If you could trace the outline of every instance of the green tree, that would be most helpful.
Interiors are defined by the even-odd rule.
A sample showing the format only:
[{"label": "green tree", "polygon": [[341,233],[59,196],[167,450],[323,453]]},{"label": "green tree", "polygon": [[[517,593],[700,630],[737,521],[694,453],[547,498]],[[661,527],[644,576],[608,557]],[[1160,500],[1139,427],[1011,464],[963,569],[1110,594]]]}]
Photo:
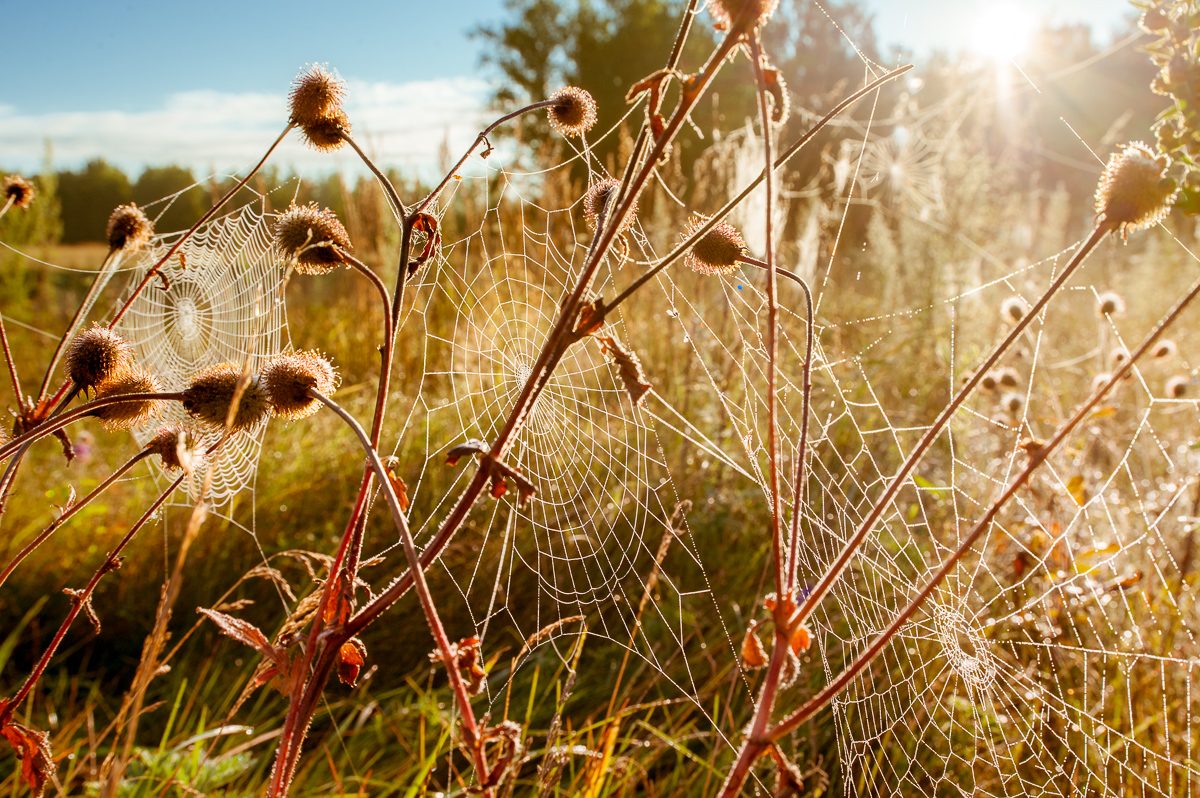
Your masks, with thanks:
[{"label": "green tree", "polygon": [[173,165],[164,167],[146,168],[132,187],[132,198],[135,203],[146,208],[149,216],[154,219],[157,232],[184,231],[197,221],[209,207],[209,199],[204,187],[197,184],[192,170]]},{"label": "green tree", "polygon": [[67,171],[58,174],[63,230],[62,240],[66,243],[106,240],[105,232],[108,218],[114,208],[132,201],[132,188],[128,177],[118,168],[99,158],[90,162],[79,172]]}]

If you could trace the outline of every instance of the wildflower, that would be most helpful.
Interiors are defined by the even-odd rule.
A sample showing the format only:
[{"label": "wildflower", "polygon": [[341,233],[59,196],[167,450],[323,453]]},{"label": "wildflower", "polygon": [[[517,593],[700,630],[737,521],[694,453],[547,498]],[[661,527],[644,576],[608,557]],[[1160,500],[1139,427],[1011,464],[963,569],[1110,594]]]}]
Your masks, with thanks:
[{"label": "wildflower", "polygon": [[1171,398],[1178,399],[1185,397],[1189,391],[1191,382],[1190,377],[1183,375],[1176,375],[1171,377],[1166,381],[1165,388],[1166,395]]},{"label": "wildflower", "polygon": [[1156,359],[1165,360],[1174,357],[1177,352],[1177,346],[1172,340],[1166,339],[1162,339],[1157,343],[1152,351],[1152,357]]},{"label": "wildflower", "polygon": [[589,92],[577,87],[563,87],[552,93],[548,99],[555,103],[547,107],[551,129],[561,135],[568,136],[580,136],[591,128],[597,120],[597,104]]},{"label": "wildflower", "polygon": [[1123,236],[1127,231],[1147,228],[1160,222],[1168,213],[1177,191],[1177,183],[1165,175],[1169,162],[1165,155],[1157,155],[1141,142],[1129,143],[1121,152],[1111,156],[1098,184],[1095,195],[1095,210],[1106,223],[1121,228]]},{"label": "wildflower", "polygon": [[304,205],[291,205],[279,218],[275,227],[276,243],[285,256],[296,260],[296,268],[301,273],[314,275],[327,273],[337,266],[346,263],[343,251],[351,251],[352,247],[346,229],[331,210],[320,208],[315,202]]},{"label": "wildflower", "polygon": [[[605,179],[594,184],[585,195],[583,200],[584,216],[590,227],[597,226],[601,213],[609,213],[615,206],[611,205],[620,187],[620,181],[613,179]],[[626,230],[634,219],[637,211],[637,203],[636,198],[619,231]]]},{"label": "wildflower", "polygon": [[[745,253],[745,244],[741,236],[735,228],[725,223],[718,223],[695,243],[685,258],[685,263],[696,272],[711,274],[731,274],[736,270],[741,259]],[[707,221],[701,218],[697,218],[692,221],[682,238],[687,239]]]},{"label": "wildflower", "polygon": [[[125,401],[101,407],[93,411],[92,415],[100,419],[103,426],[110,431],[128,429],[139,426],[159,413],[162,404],[159,400],[146,399]],[[153,374],[139,367],[131,366],[122,370],[98,386],[97,397],[101,399],[121,395],[149,393],[158,393],[161,389]]]},{"label": "wildflower", "polygon": [[132,350],[123,338],[105,327],[95,324],[92,328],[76,335],[68,345],[65,354],[65,369],[75,388],[85,393],[105,382],[127,367],[132,361]]},{"label": "wildflower", "polygon": [[110,215],[106,229],[106,238],[112,250],[124,250],[129,253],[135,252],[145,244],[153,233],[153,226],[143,211],[134,204],[118,206]]},{"label": "wildflower", "polygon": [[327,395],[336,390],[339,380],[330,362],[315,351],[308,351],[278,356],[270,361],[261,371],[261,383],[276,414],[291,419],[300,419],[313,414],[320,408],[320,402],[308,394],[310,388]]},{"label": "wildflower", "polygon": [[715,20],[717,30],[730,30],[736,26],[746,30],[755,28],[766,22],[775,10],[779,0],[710,0],[709,9]]},{"label": "wildflower", "polygon": [[1116,315],[1124,312],[1125,306],[1123,299],[1120,295],[1114,292],[1108,291],[1099,295],[1097,299],[1098,309],[1101,314],[1105,316]]},{"label": "wildflower", "polygon": [[[209,427],[224,429],[241,375],[241,368],[229,362],[207,368],[194,377],[184,392],[183,407],[190,414]],[[248,431],[269,416],[271,407],[268,395],[257,378],[252,377],[241,396],[235,416],[230,426],[233,431]]]},{"label": "wildflower", "polygon": [[1005,319],[1012,322],[1018,322],[1022,320],[1029,311],[1029,307],[1023,299],[1014,295],[1005,300],[1001,306],[1001,316]]},{"label": "wildflower", "polygon": [[290,119],[293,123],[303,128],[316,125],[339,116],[342,112],[341,104],[345,96],[345,84],[335,72],[328,71],[323,64],[308,64],[297,76],[293,82],[289,98]]},{"label": "wildflower", "polygon": [[18,175],[7,175],[3,181],[4,202],[10,201],[17,207],[27,210],[36,194],[33,183]]}]

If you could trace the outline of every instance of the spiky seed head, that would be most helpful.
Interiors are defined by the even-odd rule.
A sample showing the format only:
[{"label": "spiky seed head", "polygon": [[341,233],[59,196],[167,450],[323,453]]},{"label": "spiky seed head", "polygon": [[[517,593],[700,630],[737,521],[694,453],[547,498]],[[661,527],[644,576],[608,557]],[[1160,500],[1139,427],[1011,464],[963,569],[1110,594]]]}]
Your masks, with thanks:
[{"label": "spiky seed head", "polygon": [[14,205],[22,209],[27,209],[34,199],[36,192],[33,183],[18,175],[9,175],[4,178],[3,183],[4,203],[11,199]]},{"label": "spiky seed head", "polygon": [[1144,12],[1139,21],[1139,25],[1145,32],[1163,32],[1169,29],[1171,22],[1170,18],[1161,9],[1155,8],[1151,8]]},{"label": "spiky seed head", "polygon": [[296,259],[296,270],[305,274],[324,274],[347,262],[340,250],[353,251],[347,231],[335,214],[331,210],[320,207],[314,202],[306,205],[292,205],[279,217],[275,227],[276,243],[285,256]]},{"label": "spiky seed head", "polygon": [[555,104],[548,106],[548,115],[551,128],[557,133],[566,136],[579,136],[591,129],[597,120],[597,104],[590,93],[578,87],[569,86],[558,89],[547,98]]},{"label": "spiky seed head", "polygon": [[303,139],[311,147],[320,152],[332,152],[343,146],[346,142],[345,136],[350,134],[352,129],[348,116],[339,110],[337,114],[300,126]]},{"label": "spiky seed head", "polygon": [[1019,387],[1022,383],[1020,374],[1013,367],[1002,367],[994,372],[997,383],[1001,386],[1009,388]]},{"label": "spiky seed head", "polygon": [[192,446],[195,436],[184,427],[176,426],[162,429],[157,434],[146,446],[146,450],[159,456],[164,469],[170,471],[191,470],[195,456]]},{"label": "spiky seed head", "polygon": [[1191,381],[1190,377],[1183,375],[1174,375],[1167,380],[1165,386],[1165,392],[1168,397],[1176,399],[1184,398],[1190,392]]},{"label": "spiky seed head", "polygon": [[1109,291],[1099,295],[1097,299],[1097,305],[1099,313],[1105,316],[1116,315],[1124,312],[1125,308],[1125,304],[1123,298],[1115,292]]},{"label": "spiky seed head", "polygon": [[1112,155],[1099,181],[1095,195],[1095,211],[1105,222],[1121,229],[1122,233],[1154,226],[1168,214],[1178,188],[1174,180],[1165,175],[1170,162],[1166,155],[1157,155],[1143,142],[1131,142],[1121,152]]},{"label": "spiky seed head", "polygon": [[1024,407],[1024,398],[1021,394],[1014,392],[1005,393],[1001,398],[1000,403],[1001,408],[1011,416],[1016,417],[1021,413]]},{"label": "spiky seed head", "polygon": [[1123,346],[1118,346],[1111,350],[1109,354],[1109,362],[1113,368],[1119,368],[1125,364],[1130,358],[1130,352]]},{"label": "spiky seed head", "polygon": [[[615,207],[610,204],[615,199],[621,182],[612,178],[595,182],[584,196],[583,203],[585,219],[590,227],[596,227],[602,212],[611,213]],[[636,198],[618,233],[622,232],[630,226],[635,218],[638,208]]]},{"label": "spiky seed head", "polygon": [[1156,359],[1165,360],[1172,358],[1177,352],[1177,346],[1171,339],[1162,339],[1157,343],[1152,351],[1152,357]]},{"label": "spiky seed head", "polygon": [[1015,323],[1021,321],[1029,311],[1029,305],[1020,297],[1014,296],[1006,299],[1001,306],[1001,316],[1007,321]]},{"label": "spiky seed head", "polygon": [[106,237],[112,250],[124,250],[128,253],[135,252],[145,244],[153,233],[153,225],[142,210],[133,204],[119,206],[110,214],[106,229]]},{"label": "spiky seed head", "polygon": [[[740,234],[733,226],[723,222],[717,224],[697,241],[685,256],[685,264],[697,273],[727,275],[737,270],[740,259],[745,253],[745,244]],[[699,217],[692,220],[683,236],[684,241],[692,236],[707,220]]]},{"label": "spiky seed head", "polygon": [[323,64],[308,64],[302,69],[293,82],[289,98],[290,121],[303,128],[318,124],[322,121],[336,117],[342,112],[341,104],[345,97],[345,83],[335,71],[331,72]]},{"label": "spiky seed head", "polygon": [[314,414],[322,404],[308,394],[309,389],[313,389],[325,395],[331,394],[339,385],[339,377],[329,361],[313,350],[278,356],[270,361],[262,370],[260,379],[276,415],[291,419],[300,419]]},{"label": "spiky seed head", "polygon": [[[229,411],[242,372],[241,368],[231,363],[224,363],[208,367],[195,376],[184,392],[183,407],[192,416],[202,423],[214,429],[224,429]],[[231,427],[232,431],[248,431],[270,415],[271,407],[269,399],[258,378],[252,377],[243,392]]]},{"label": "spiky seed head", "polygon": [[[111,431],[129,429],[139,426],[159,414],[162,404],[160,400],[148,399],[122,402],[101,407],[93,411],[92,415],[100,419],[102,426]],[[97,398],[101,399],[119,395],[153,393],[161,391],[160,385],[152,374],[143,368],[135,366],[128,366],[97,387]]]},{"label": "spiky seed head", "polygon": [[718,30],[729,30],[736,26],[744,30],[750,30],[766,22],[775,10],[779,0],[710,0],[709,9],[714,18]]},{"label": "spiky seed head", "polygon": [[122,337],[105,327],[95,325],[89,329],[77,334],[67,346],[64,356],[65,368],[68,376],[77,389],[86,393],[113,377],[132,363],[132,350]]}]

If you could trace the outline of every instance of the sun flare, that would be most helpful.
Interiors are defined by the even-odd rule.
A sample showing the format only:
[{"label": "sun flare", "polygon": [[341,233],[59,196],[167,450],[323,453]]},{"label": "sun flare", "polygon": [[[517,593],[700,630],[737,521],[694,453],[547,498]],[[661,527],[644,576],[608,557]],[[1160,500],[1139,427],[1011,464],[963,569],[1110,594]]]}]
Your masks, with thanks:
[{"label": "sun flare", "polygon": [[1036,19],[1030,9],[1018,2],[999,2],[987,6],[977,16],[972,26],[970,43],[972,51],[982,56],[999,61],[1007,61],[1022,53],[1027,47],[1036,26]]}]

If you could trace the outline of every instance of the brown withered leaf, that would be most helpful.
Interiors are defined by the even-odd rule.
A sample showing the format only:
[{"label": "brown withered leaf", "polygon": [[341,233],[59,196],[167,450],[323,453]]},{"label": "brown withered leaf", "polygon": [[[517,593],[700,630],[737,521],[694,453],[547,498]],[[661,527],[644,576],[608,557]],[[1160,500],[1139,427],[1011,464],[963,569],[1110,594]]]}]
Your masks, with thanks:
[{"label": "brown withered leaf", "polygon": [[410,502],[407,492],[407,487],[403,480],[396,474],[395,470],[399,465],[399,458],[390,456],[383,459],[383,464],[390,483],[395,494],[399,505],[402,512],[407,512]]},{"label": "brown withered leaf", "polygon": [[74,449],[71,441],[65,429],[59,429],[52,433],[55,438],[58,439],[61,445],[63,454],[68,464],[74,459],[75,455]]},{"label": "brown withered leaf", "polygon": [[496,475],[492,477],[491,483],[490,494],[492,498],[498,499],[507,494],[508,490],[507,482],[503,476]]},{"label": "brown withered leaf", "polygon": [[446,456],[446,465],[451,466],[457,465],[461,458],[478,455],[484,455],[489,451],[489,447],[484,441],[477,439],[471,439],[463,443],[455,446],[448,450]]},{"label": "brown withered leaf", "polygon": [[0,731],[13,747],[21,764],[21,777],[29,786],[34,795],[40,797],[44,792],[46,783],[53,780],[55,776],[49,734],[24,727],[17,724],[8,724]]},{"label": "brown withered leaf", "polygon": [[[485,683],[487,674],[482,665],[482,659],[480,649],[481,640],[476,636],[472,636],[450,645],[450,655],[461,674],[467,682],[470,695],[478,695],[482,690]],[[429,653],[429,659],[434,663],[442,663],[448,667],[440,651],[436,650]]]},{"label": "brown withered leaf", "polygon": [[807,649],[811,644],[811,633],[807,626],[799,623],[791,634],[790,645],[793,652],[797,654]]},{"label": "brown withered leaf", "polygon": [[786,85],[779,70],[773,67],[766,67],[764,71],[765,87],[772,100],[772,122],[779,124],[786,120],[789,108],[789,103]]},{"label": "brown withered leaf", "polygon": [[619,342],[610,337],[600,337],[602,352],[612,355],[614,360],[618,367],[618,373],[623,385],[634,404],[640,406],[643,397],[652,387],[645,379],[641,364],[636,355],[622,347]]},{"label": "brown withered leaf", "polygon": [[348,620],[354,609],[354,590],[345,579],[344,573],[340,573],[333,577],[331,600],[324,608],[323,619],[324,623],[340,626]]},{"label": "brown withered leaf", "polygon": [[264,634],[252,624],[243,620],[214,610],[199,608],[198,611],[213,621],[224,634],[255,649],[277,665],[282,666],[287,663],[286,653],[272,645]]},{"label": "brown withered leaf", "polygon": [[576,341],[597,332],[605,325],[605,310],[604,303],[600,296],[596,296],[589,301],[585,301],[580,308],[573,332]]},{"label": "brown withered leaf", "polygon": [[352,638],[340,646],[337,669],[339,680],[344,684],[351,686],[355,685],[361,669],[365,662],[366,652],[365,645],[357,638]]},{"label": "brown withered leaf", "polygon": [[743,661],[747,669],[754,670],[764,667],[767,663],[767,654],[763,645],[755,633],[755,627],[751,626],[747,631],[742,642],[741,653]]}]

